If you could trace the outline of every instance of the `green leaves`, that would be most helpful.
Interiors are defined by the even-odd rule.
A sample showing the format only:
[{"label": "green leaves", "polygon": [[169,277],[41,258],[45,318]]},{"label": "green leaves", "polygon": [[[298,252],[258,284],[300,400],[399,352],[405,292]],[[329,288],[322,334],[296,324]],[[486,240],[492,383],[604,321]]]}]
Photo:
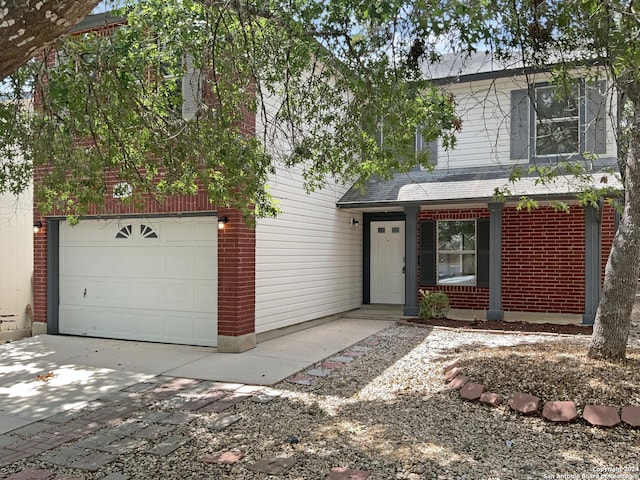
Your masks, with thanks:
[{"label": "green leaves", "polygon": [[[266,186],[279,165],[301,170],[307,190],[321,189],[330,180],[362,183],[373,176],[388,176],[395,171],[407,171],[418,164],[431,167],[427,151],[415,152],[415,135],[419,132],[425,143],[438,138],[446,148],[452,148],[461,125],[454,100],[422,77],[421,62],[439,56],[439,35],[460,38],[467,47],[487,34],[477,29],[482,11],[465,2],[397,2],[385,0],[342,0],[323,3],[307,0],[287,2],[257,0],[226,5],[188,0],[146,0],[113,13],[127,18],[125,23],[101,27],[97,31],[61,39],[44,59],[20,71],[24,82],[31,81],[39,107],[8,130],[5,143],[17,145],[27,161],[4,176],[18,179],[29,176],[32,167],[43,173],[37,184],[43,208],[77,216],[103,204],[115,178],[132,186],[132,196],[119,201],[139,205],[148,195],[160,201],[171,195],[206,191],[213,205],[239,208],[247,217],[275,215],[278,207]],[[378,120],[383,126],[383,141],[378,143]],[[14,188],[0,176],[0,188]]]}]

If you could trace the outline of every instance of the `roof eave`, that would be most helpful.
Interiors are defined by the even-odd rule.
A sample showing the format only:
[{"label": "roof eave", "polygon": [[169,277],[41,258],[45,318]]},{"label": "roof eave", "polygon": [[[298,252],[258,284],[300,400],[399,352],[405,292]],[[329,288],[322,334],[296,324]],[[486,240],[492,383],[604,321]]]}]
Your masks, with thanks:
[{"label": "roof eave", "polygon": [[[475,203],[499,203],[501,202],[493,197],[471,197],[467,198],[428,200],[400,201],[393,200],[389,201],[367,202],[340,202],[336,204],[337,208],[344,209],[378,208],[391,207],[420,206],[457,205]],[[574,200],[577,198],[577,193],[561,193],[557,194],[547,194],[528,195],[526,196],[537,201]],[[511,198],[507,197],[505,203],[515,203],[520,200],[515,197]]]}]

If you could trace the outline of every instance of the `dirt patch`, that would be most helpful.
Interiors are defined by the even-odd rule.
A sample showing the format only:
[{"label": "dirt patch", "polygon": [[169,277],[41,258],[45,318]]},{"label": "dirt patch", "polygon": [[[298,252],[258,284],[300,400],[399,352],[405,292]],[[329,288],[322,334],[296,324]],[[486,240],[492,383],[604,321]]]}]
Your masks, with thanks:
[{"label": "dirt patch", "polygon": [[547,323],[534,323],[519,321],[492,321],[476,320],[472,321],[462,320],[457,320],[445,318],[441,319],[407,319],[408,323],[435,326],[442,326],[452,328],[480,330],[490,330],[519,332],[548,333],[578,335],[592,335],[592,326],[574,325],[562,325]]}]

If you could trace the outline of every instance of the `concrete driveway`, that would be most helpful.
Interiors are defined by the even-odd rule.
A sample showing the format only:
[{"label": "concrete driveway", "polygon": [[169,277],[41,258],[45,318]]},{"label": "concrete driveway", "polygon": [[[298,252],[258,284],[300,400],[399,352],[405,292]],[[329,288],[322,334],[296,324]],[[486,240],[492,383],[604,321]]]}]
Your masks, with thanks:
[{"label": "concrete driveway", "polygon": [[272,385],[391,325],[390,321],[344,318],[258,344],[255,349],[239,354],[218,354],[214,348],[173,345],[79,337],[43,335],[0,346],[0,433],[4,433],[61,412],[73,409],[121,389],[159,375],[257,385]]}]

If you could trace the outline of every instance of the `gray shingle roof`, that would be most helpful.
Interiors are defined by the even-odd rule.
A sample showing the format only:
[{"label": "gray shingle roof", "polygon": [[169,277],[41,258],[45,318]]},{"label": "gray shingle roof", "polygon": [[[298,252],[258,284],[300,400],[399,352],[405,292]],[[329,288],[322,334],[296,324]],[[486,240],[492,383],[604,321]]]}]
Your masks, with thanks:
[{"label": "gray shingle roof", "polygon": [[507,59],[497,58],[492,52],[477,52],[470,55],[454,54],[444,54],[437,63],[425,63],[422,68],[423,72],[427,79],[445,81],[459,81],[467,77],[482,75],[501,75],[512,74],[523,70],[524,64],[522,60],[515,57]]},{"label": "gray shingle roof", "polygon": [[[539,198],[552,198],[571,197],[583,189],[583,184],[574,176],[559,176],[555,181],[545,185],[536,181],[537,176],[524,176],[514,184],[510,184],[509,177],[513,170],[514,166],[491,166],[484,167],[457,169],[438,169],[431,172],[420,171],[398,174],[387,180],[379,178],[370,179],[363,188],[351,187],[337,203],[341,208],[358,208],[414,204],[436,204],[459,203],[473,201],[489,201],[494,197],[495,189],[508,187],[513,197],[518,198],[523,195]],[[601,177],[605,176],[604,170],[616,167],[615,159],[600,159],[590,173],[596,184],[600,182]],[[623,188],[617,176],[607,175],[609,187]]]}]

